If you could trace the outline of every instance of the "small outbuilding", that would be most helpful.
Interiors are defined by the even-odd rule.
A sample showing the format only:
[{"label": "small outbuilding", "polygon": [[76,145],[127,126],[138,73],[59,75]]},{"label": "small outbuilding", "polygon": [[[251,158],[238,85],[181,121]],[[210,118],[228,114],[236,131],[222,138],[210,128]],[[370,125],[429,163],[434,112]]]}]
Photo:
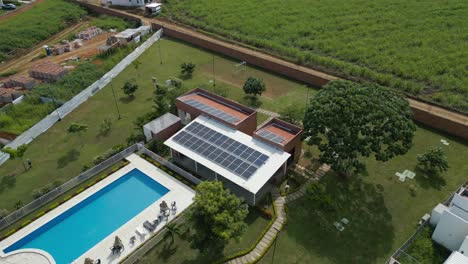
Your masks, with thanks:
[{"label": "small outbuilding", "polygon": [[147,142],[154,139],[157,140],[166,140],[182,128],[182,124],[180,118],[170,113],[167,113],[163,115],[144,125],[143,128],[144,134]]},{"label": "small outbuilding", "polygon": [[145,12],[146,14],[151,16],[155,16],[161,13],[162,9],[162,4],[158,3],[152,3],[145,5]]}]

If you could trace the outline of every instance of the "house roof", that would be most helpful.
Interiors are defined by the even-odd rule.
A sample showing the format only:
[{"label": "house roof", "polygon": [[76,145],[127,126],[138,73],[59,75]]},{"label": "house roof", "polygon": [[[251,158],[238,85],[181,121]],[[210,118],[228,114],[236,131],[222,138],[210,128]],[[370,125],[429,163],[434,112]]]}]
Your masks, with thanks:
[{"label": "house roof", "polygon": [[[201,115],[165,142],[165,145],[199,163],[246,190],[252,193],[257,193],[279,169],[280,169],[290,156],[290,154],[280,149],[265,143],[244,133],[230,127],[210,117]],[[249,148],[250,151],[263,156],[266,156],[266,160],[262,159],[263,163],[256,163],[260,158],[254,162],[256,167],[253,173],[247,177],[241,176],[225,166],[219,165],[223,162],[216,162],[214,157],[210,158],[201,154],[177,140],[179,134],[188,134],[193,133],[187,129],[192,125],[197,123],[220,134],[231,142],[242,145],[243,148]],[[236,155],[238,149],[232,150],[229,142],[225,147],[218,145],[217,150],[224,151],[230,153],[238,159],[240,164],[248,160],[242,154]],[[211,139],[206,141],[211,148],[216,145]]]},{"label": "house roof", "polygon": [[45,73],[55,75],[55,74],[59,74],[67,70],[60,66],[60,65],[49,62],[42,62],[44,63],[37,64],[33,66],[32,66],[30,71]]},{"label": "house roof", "polygon": [[453,251],[451,255],[447,259],[444,263],[445,264],[468,264],[468,257],[464,255],[457,251]]},{"label": "house roof", "polygon": [[265,141],[284,146],[292,140],[297,136],[301,134],[302,128],[291,124],[276,118],[274,118],[267,122],[261,127],[254,132],[255,135]]},{"label": "house roof", "polygon": [[195,108],[205,113],[206,115],[214,117],[216,119],[220,119],[232,124],[237,124],[241,122],[255,112],[255,110],[228,99],[199,88],[196,88],[188,93],[177,98],[178,101]]},{"label": "house roof", "polygon": [[157,133],[174,124],[180,121],[180,118],[170,113],[167,113],[163,115],[144,125],[144,129],[148,129],[154,133],[156,134]]}]

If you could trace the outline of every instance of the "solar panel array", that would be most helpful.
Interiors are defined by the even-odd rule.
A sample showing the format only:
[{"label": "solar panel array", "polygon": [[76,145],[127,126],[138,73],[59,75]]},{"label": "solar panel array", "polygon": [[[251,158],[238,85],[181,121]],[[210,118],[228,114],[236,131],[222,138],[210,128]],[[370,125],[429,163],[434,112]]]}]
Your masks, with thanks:
[{"label": "solar panel array", "polygon": [[212,115],[230,123],[235,123],[239,121],[240,119],[236,117],[226,113],[220,110],[203,103],[200,102],[194,99],[189,99],[184,101],[187,104]]},{"label": "solar panel array", "polygon": [[277,135],[267,130],[264,130],[260,132],[259,131],[258,135],[263,137],[271,141],[279,144],[285,140],[285,138]]},{"label": "solar panel array", "polygon": [[268,156],[222,134],[197,122],[193,122],[185,129],[178,134],[172,139],[176,142],[186,147],[200,155],[225,168],[233,173],[246,179],[250,178],[267,160]]}]

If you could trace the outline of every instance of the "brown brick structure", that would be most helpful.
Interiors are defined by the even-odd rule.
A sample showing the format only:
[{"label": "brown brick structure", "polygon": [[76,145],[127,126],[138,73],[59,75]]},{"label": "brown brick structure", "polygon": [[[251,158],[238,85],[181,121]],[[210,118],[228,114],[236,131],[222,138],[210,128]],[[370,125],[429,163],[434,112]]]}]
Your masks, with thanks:
[{"label": "brown brick structure", "polygon": [[57,81],[67,74],[68,72],[67,70],[59,65],[49,62],[42,62],[44,63],[37,64],[31,67],[29,74],[31,77],[45,81],[49,81],[52,82]]},{"label": "brown brick structure", "polygon": [[[279,148],[291,154],[291,157],[288,161],[288,165],[295,163],[299,160],[302,152],[302,141],[301,139],[303,131],[302,128],[281,120],[277,118],[272,118],[259,128],[257,129],[253,135],[253,137],[266,142]],[[260,135],[262,131],[268,131],[281,137],[285,140],[279,144]]]},{"label": "brown brick structure", "polygon": [[21,87],[25,89],[31,90],[34,86],[35,84],[35,80],[32,78],[31,77],[19,74],[12,76],[5,80],[5,87],[9,88],[16,87]]},{"label": "brown brick structure", "polygon": [[[190,114],[190,119],[192,120],[202,114],[209,116],[226,125],[251,136],[255,130],[257,125],[256,112],[255,110],[231,100],[207,91],[201,88],[197,88],[183,95],[176,99],[176,106],[179,111],[179,116],[182,120],[184,119],[181,115],[180,111]],[[239,118],[239,122],[231,123],[226,121],[216,116],[210,114],[185,103],[184,100],[194,98],[195,99],[213,107],[221,110],[226,113]]]}]

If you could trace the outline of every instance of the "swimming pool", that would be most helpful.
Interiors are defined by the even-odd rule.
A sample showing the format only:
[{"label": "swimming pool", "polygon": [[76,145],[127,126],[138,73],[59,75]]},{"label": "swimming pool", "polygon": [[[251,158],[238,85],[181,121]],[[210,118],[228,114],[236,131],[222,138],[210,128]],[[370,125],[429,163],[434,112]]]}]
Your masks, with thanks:
[{"label": "swimming pool", "polygon": [[58,264],[66,264],[70,263],[141,212],[170,191],[168,189],[137,169],[133,169],[124,175],[63,213],[42,226],[5,249],[5,254],[20,249],[32,248],[44,250],[50,254]]}]

